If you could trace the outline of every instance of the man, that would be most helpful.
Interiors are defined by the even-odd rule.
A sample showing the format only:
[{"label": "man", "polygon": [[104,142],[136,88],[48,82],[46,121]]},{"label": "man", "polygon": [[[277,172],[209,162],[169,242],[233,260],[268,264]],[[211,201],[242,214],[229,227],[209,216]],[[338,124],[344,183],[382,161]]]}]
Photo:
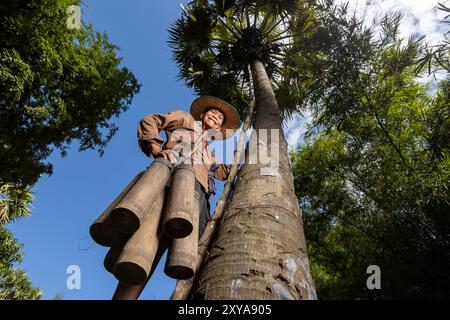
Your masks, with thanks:
[{"label": "man", "polygon": [[[192,160],[196,181],[195,191],[197,195],[190,195],[200,200],[199,227],[199,238],[202,234],[210,217],[210,195],[215,193],[213,179],[226,180],[229,174],[229,166],[217,163],[216,159],[209,148],[207,137],[212,135],[218,140],[229,138],[239,126],[240,120],[237,112],[231,105],[217,98],[208,96],[202,96],[193,102],[190,109],[190,113],[179,110],[174,111],[168,114],[153,114],[142,119],[139,124],[138,131],[138,141],[141,149],[148,157],[163,157],[172,163],[178,163],[180,155],[189,154],[189,149],[201,138],[200,147],[192,154]],[[138,298],[144,288],[146,283],[138,285],[130,285],[119,281],[112,300],[134,300]],[[153,263],[149,278],[153,273],[168,244],[166,243],[159,248]],[[163,145],[164,139],[159,135],[163,129],[166,133],[167,140]],[[211,133],[206,136],[205,133]]]},{"label": "man", "polygon": [[[195,189],[199,199],[200,212],[199,219],[199,237],[201,236],[210,217],[210,195],[215,193],[214,178],[221,180],[226,180],[229,174],[229,166],[219,163],[210,150],[206,133],[218,140],[226,139],[240,126],[240,120],[237,112],[231,105],[220,99],[209,96],[202,96],[193,102],[190,109],[190,113],[179,110],[166,114],[156,114],[148,116],[140,121],[138,129],[138,140],[140,148],[148,157],[163,157],[174,164],[178,161],[179,157],[188,153],[186,149],[190,149],[195,142],[200,142],[200,147],[196,149],[192,156],[192,160],[196,181]],[[160,134],[163,129],[166,133],[167,142],[160,146],[164,141]]]}]

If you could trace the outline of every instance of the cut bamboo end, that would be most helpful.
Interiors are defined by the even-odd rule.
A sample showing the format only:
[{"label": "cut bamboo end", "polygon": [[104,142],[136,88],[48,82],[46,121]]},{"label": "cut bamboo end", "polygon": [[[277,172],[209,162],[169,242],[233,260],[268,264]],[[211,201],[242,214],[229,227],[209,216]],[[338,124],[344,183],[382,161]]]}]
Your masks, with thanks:
[{"label": "cut bamboo end", "polygon": [[120,232],[126,234],[131,234],[135,232],[139,229],[140,224],[140,220],[138,216],[131,209],[124,207],[116,207],[111,214],[111,221],[115,228]]},{"label": "cut bamboo end", "polygon": [[175,259],[171,259],[166,265],[164,271],[166,275],[172,278],[179,280],[186,280],[194,276],[195,272],[195,267],[196,257],[191,255],[187,255],[182,259],[178,259],[178,261]]},{"label": "cut bamboo end", "polygon": [[128,284],[133,285],[137,285],[141,284],[146,281],[148,276],[147,271],[138,264],[133,262],[126,261],[115,264],[114,273],[117,279]]},{"label": "cut bamboo end", "polygon": [[123,233],[131,234],[137,231],[146,215],[150,212],[158,195],[165,190],[166,185],[170,179],[171,162],[163,158],[159,158],[154,160],[147,170],[142,174],[138,180],[129,191],[112,210],[111,215],[111,221],[116,229]]},{"label": "cut bamboo end", "polygon": [[105,268],[108,272],[113,273],[115,265],[120,255],[123,248],[123,247],[119,246],[121,247],[111,247],[109,251],[108,251],[106,255],[103,263]]},{"label": "cut bamboo end", "polygon": [[[198,253],[199,211],[199,202],[194,200],[192,209],[194,216],[192,223],[193,228],[191,233],[187,237],[173,240],[168,254],[164,270],[166,275],[172,278],[180,280],[185,280],[193,277],[195,273]],[[197,198],[192,194],[192,198]]]},{"label": "cut bamboo end", "polygon": [[131,285],[124,282],[120,281],[119,282],[112,298],[112,300],[135,300],[139,298],[139,296],[144,289],[147,283],[151,276],[154,272],[162,256],[169,246],[172,240],[166,237],[162,237],[162,238],[159,244],[158,249],[152,264],[149,275],[146,280],[146,281],[141,283],[137,285]]},{"label": "cut bamboo end", "polygon": [[109,249],[109,250],[105,256],[104,261],[103,263],[105,268],[108,272],[113,273],[114,269],[115,266],[118,260],[129,237],[127,235],[121,234],[120,233],[117,243]]},{"label": "cut bamboo end", "polygon": [[139,228],[130,238],[125,245],[114,267],[114,275],[119,281],[133,285],[137,285],[145,281],[149,275],[160,244],[161,236],[159,229],[165,198],[165,190],[164,190],[155,195],[155,200],[152,205],[141,224]]},{"label": "cut bamboo end", "polygon": [[165,222],[164,228],[165,234],[170,237],[174,239],[179,239],[184,238],[190,235],[193,230],[193,226],[191,222],[185,218],[173,218]]},{"label": "cut bamboo end", "polygon": [[172,278],[179,280],[186,280],[191,278],[195,275],[193,269],[185,266],[172,266],[165,270],[166,275]]},{"label": "cut bamboo end", "polygon": [[122,200],[143,174],[145,172],[142,172],[137,175],[134,178],[122,191],[113,201],[93,223],[90,227],[89,231],[91,236],[95,242],[103,246],[111,247],[117,244],[120,240],[120,235],[116,228],[112,225],[111,218],[111,213],[115,206],[119,204]]},{"label": "cut bamboo end", "polygon": [[111,247],[117,244],[120,239],[120,235],[118,231],[109,223],[101,222],[94,222],[90,227],[89,232],[93,240],[100,245],[107,247]]},{"label": "cut bamboo end", "polygon": [[164,233],[169,237],[175,239],[185,238],[191,234],[193,230],[193,225],[192,221],[196,213],[196,206],[194,198],[195,188],[195,174],[192,165],[186,164],[181,164],[173,169],[171,184],[168,197],[167,206],[163,221]]}]

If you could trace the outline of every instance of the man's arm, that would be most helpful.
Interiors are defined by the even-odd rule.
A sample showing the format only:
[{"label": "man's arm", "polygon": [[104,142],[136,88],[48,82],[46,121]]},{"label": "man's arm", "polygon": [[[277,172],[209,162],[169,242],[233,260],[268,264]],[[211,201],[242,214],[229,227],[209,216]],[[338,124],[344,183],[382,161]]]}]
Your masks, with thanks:
[{"label": "man's arm", "polygon": [[228,177],[230,173],[231,165],[218,164],[218,169],[217,169],[214,174],[214,177],[219,180],[225,181]]},{"label": "man's arm", "polygon": [[213,176],[215,178],[219,180],[225,181],[228,177],[230,173],[231,167],[231,165],[220,164],[216,157],[215,156],[213,152],[212,154],[213,163],[212,167],[214,167]]},{"label": "man's arm", "polygon": [[141,149],[147,156],[151,157],[156,155],[161,152],[161,145],[164,141],[164,140],[159,133],[170,126],[173,125],[184,119],[184,111],[177,110],[167,114],[156,114],[148,116],[142,119],[139,123],[137,135],[139,145]]}]

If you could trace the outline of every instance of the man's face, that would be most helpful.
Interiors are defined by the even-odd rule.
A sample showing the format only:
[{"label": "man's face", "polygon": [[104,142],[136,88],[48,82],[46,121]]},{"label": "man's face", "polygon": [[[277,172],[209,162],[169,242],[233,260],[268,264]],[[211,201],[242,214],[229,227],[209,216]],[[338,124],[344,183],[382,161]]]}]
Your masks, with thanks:
[{"label": "man's face", "polygon": [[220,129],[222,125],[224,120],[224,116],[221,111],[215,108],[212,108],[207,111],[203,116],[203,123],[204,125],[206,130],[211,129],[216,129],[216,130]]}]

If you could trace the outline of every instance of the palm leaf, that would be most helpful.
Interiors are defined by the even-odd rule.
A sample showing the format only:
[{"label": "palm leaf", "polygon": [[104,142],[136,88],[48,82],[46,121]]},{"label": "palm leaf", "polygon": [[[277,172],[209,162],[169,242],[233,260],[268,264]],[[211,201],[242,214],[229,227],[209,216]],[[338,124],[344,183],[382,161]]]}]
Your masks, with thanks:
[{"label": "palm leaf", "polygon": [[19,218],[29,216],[31,212],[31,204],[34,199],[32,194],[28,187],[23,187],[16,185],[9,184],[5,184],[0,186],[0,224],[4,224],[9,223]]},{"label": "palm leaf", "polygon": [[[299,1],[293,0],[270,1],[266,0],[216,0],[212,1],[193,1],[183,6],[182,15],[169,29],[169,44],[172,48],[174,59],[180,70],[179,77],[198,94],[210,94],[238,101],[240,96],[247,96],[250,78],[247,67],[251,59],[259,59],[265,64],[267,73],[274,83],[276,88],[282,87],[284,91],[280,97],[282,101],[282,112],[289,116],[293,112],[297,112],[301,100],[296,92],[292,92],[292,98],[286,91],[288,87],[279,82],[290,80],[284,78],[293,76],[293,72],[287,73],[283,71],[283,65],[286,61],[286,52],[291,49],[285,39],[290,39],[289,43],[294,41],[292,37],[297,30],[291,27],[290,20],[303,22],[299,27],[304,34],[313,29],[314,20],[309,18],[311,10],[299,7]],[[298,16],[304,17],[302,21]]]}]

